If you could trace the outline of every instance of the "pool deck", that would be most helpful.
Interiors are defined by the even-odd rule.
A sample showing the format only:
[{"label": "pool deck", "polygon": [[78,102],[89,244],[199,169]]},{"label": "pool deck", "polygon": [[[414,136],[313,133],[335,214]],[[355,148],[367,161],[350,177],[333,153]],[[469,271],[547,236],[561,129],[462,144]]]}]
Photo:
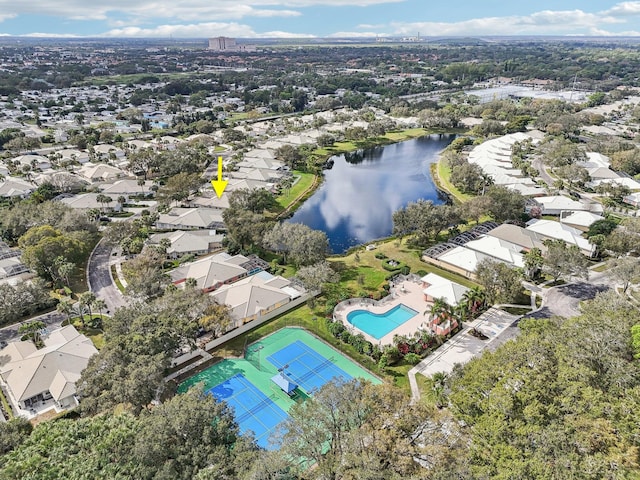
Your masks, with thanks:
[{"label": "pool deck", "polygon": [[[429,315],[423,313],[431,308],[432,303],[424,300],[423,287],[421,283],[405,280],[392,287],[389,296],[378,302],[368,299],[352,299],[341,303],[334,312],[334,318],[341,321],[352,333],[362,333],[366,339],[376,345],[386,345],[393,344],[393,336],[398,335],[410,336],[422,329],[428,329]],[[399,304],[403,304],[419,313],[379,339],[377,339],[349,323],[346,316],[351,312],[357,310],[365,310],[375,314],[383,314]]]}]

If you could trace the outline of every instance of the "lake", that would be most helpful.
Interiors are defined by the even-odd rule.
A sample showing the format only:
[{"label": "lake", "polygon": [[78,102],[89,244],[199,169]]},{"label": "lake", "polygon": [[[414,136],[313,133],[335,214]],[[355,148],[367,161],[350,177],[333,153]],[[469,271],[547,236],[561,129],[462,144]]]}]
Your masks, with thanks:
[{"label": "lake", "polygon": [[430,200],[439,205],[447,200],[438,193],[430,173],[430,165],[437,160],[439,153],[455,138],[456,134],[444,134],[427,136],[381,147],[377,147],[332,157],[334,164],[332,168],[324,172],[324,182],[312,196],[302,205],[288,221],[302,223],[313,229],[326,231],[333,253],[341,253],[353,246],[392,235],[392,213],[412,201],[420,199]]}]

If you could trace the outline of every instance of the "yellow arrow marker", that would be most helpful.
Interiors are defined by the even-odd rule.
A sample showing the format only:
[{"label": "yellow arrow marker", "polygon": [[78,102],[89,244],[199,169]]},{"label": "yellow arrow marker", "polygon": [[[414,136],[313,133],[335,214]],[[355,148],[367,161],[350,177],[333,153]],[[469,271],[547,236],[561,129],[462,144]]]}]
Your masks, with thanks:
[{"label": "yellow arrow marker", "polygon": [[219,199],[222,195],[228,183],[228,180],[222,180],[222,164],[223,160],[222,156],[218,156],[217,180],[211,180],[212,187],[213,187]]}]

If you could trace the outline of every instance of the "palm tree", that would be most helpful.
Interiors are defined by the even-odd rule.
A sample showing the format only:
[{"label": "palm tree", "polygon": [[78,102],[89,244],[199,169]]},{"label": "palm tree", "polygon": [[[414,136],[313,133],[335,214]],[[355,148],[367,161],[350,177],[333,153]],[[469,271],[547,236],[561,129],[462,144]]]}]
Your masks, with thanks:
[{"label": "palm tree", "polygon": [[484,291],[478,286],[475,286],[465,292],[463,296],[463,301],[467,304],[471,314],[477,313],[484,305],[486,300],[486,296]]},{"label": "palm tree", "polygon": [[107,305],[105,301],[104,300],[100,298],[96,298],[96,299],[93,303],[94,308],[98,310],[100,315],[100,319],[98,323],[94,322],[91,322],[92,329],[93,328],[97,328],[102,329],[102,311],[106,309]]},{"label": "palm tree", "polygon": [[73,310],[73,304],[68,300],[61,300],[56,307],[56,310],[60,313],[66,315],[67,324],[70,320],[70,316]]},{"label": "palm tree", "polygon": [[[88,291],[79,295],[78,302],[81,307],[86,307],[88,311],[89,317],[91,320],[92,312],[91,308],[96,300],[96,297],[94,293],[90,291]],[[81,320],[83,328],[85,327],[84,315],[81,315]],[[84,311],[84,308],[81,309]]]},{"label": "palm tree", "polygon": [[447,377],[446,373],[442,372],[436,372],[432,377],[433,384],[432,388],[433,390],[436,402],[436,406],[439,408],[443,408],[446,404],[446,398],[445,389]]},{"label": "palm tree", "polygon": [[104,212],[104,203],[106,203],[106,198],[108,197],[103,194],[98,194],[96,197],[96,201],[102,205],[101,211]]},{"label": "palm tree", "polygon": [[102,299],[97,297],[93,303],[93,307],[98,310],[101,317],[102,317],[102,310],[106,310],[107,306],[106,302]]},{"label": "palm tree", "polygon": [[461,322],[462,322],[466,321],[469,316],[470,310],[469,305],[465,302],[461,302],[455,307],[453,307],[453,313],[456,318]]},{"label": "palm tree", "polygon": [[[435,298],[434,302],[429,311],[424,311],[425,316],[428,312],[431,316],[431,321],[439,320],[448,313],[449,309],[448,303],[442,298]],[[440,323],[439,321],[436,323]]]}]

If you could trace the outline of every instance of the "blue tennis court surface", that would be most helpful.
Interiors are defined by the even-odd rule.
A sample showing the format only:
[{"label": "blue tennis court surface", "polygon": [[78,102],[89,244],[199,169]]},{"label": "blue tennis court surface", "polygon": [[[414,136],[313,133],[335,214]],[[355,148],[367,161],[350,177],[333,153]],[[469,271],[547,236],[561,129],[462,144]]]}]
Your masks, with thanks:
[{"label": "blue tennis court surface", "polygon": [[212,394],[220,401],[226,401],[228,405],[234,409],[236,421],[242,434],[250,430],[254,433],[258,445],[266,449],[274,448],[269,442],[269,437],[277,425],[288,418],[288,414],[283,410],[241,374],[236,375],[210,389],[208,392]]},{"label": "blue tennis court surface", "polygon": [[325,384],[332,380],[347,382],[353,377],[334,364],[334,359],[328,359],[318,353],[301,341],[296,339],[296,341],[267,357],[268,361],[288,376],[293,382],[301,387],[308,393],[323,386]]}]

